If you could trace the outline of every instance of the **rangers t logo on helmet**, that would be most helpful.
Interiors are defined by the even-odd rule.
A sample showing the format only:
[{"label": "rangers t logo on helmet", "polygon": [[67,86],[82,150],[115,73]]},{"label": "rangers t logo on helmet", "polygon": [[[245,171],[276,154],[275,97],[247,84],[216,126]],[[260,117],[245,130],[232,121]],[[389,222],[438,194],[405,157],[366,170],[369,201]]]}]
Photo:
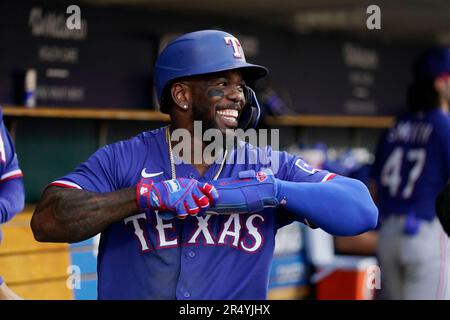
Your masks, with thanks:
[{"label": "rangers t logo on helmet", "polygon": [[225,43],[228,45],[232,44],[231,45],[233,49],[233,56],[236,58],[243,58],[243,54],[241,44],[240,44],[238,39],[234,37],[230,37],[226,36],[228,37],[224,37]]}]

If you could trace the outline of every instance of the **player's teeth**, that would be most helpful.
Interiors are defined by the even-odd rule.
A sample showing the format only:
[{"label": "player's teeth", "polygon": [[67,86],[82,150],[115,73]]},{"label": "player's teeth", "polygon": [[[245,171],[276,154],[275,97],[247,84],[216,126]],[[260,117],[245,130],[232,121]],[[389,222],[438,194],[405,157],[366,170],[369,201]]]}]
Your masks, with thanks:
[{"label": "player's teeth", "polygon": [[228,109],[224,110],[217,111],[220,115],[224,116],[237,118],[238,116],[238,111],[233,109]]}]

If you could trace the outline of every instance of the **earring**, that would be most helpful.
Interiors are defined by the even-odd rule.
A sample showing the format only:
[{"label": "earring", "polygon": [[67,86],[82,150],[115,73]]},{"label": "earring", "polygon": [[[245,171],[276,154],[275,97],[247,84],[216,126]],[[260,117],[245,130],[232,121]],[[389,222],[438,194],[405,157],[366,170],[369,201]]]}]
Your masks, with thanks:
[{"label": "earring", "polygon": [[188,106],[187,105],[183,105],[183,109],[186,110],[188,109]]}]

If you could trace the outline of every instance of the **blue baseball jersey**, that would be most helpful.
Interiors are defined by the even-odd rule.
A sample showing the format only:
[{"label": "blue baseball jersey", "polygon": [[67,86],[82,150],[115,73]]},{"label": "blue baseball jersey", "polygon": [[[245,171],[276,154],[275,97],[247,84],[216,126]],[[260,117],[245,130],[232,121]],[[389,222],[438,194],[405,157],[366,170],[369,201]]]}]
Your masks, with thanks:
[{"label": "blue baseball jersey", "polygon": [[[156,212],[139,213],[111,225],[101,234],[98,258],[98,299],[267,299],[267,293],[270,267],[274,249],[274,241],[277,229],[294,221],[294,216],[281,210],[266,209],[262,212],[247,214],[211,215],[200,217],[190,216],[185,219],[162,220]],[[165,136],[165,127],[156,130],[145,132],[131,139],[106,146],[100,149],[74,171],[52,183],[53,185],[104,193],[135,186],[142,177],[150,177],[156,181],[172,179],[168,145]],[[263,167],[271,167],[279,179],[306,182],[319,182],[329,180],[333,175],[327,171],[321,171],[310,167],[302,159],[284,152],[274,152],[271,148],[259,149],[243,144],[231,154],[229,159],[254,159],[258,156],[272,160],[262,165],[249,160],[249,164],[225,163],[219,178],[237,177],[241,170],[258,170]],[[177,177],[194,178],[200,181],[211,181],[220,167],[220,163],[213,163],[201,178],[193,165],[183,163],[175,165]]]},{"label": "blue baseball jersey", "polygon": [[4,124],[3,119],[3,113],[0,107],[0,183],[10,180],[15,178],[22,177],[22,172],[19,166],[17,155],[11,138],[9,133]]},{"label": "blue baseball jersey", "polygon": [[[9,133],[4,124],[2,110],[0,107],[0,193],[5,200],[5,202],[9,202],[10,199],[14,199],[14,194],[10,194],[15,192],[17,188],[14,185],[10,190],[5,188],[7,182],[13,179],[20,178],[23,176],[21,169],[20,169],[16,153]],[[13,215],[18,212],[11,212],[8,210],[10,207],[9,203],[2,203],[0,213],[0,223],[4,223],[11,219]],[[2,237],[0,228],[0,242]]]},{"label": "blue baseball jersey", "polygon": [[371,176],[377,183],[378,206],[381,216],[395,215],[407,215],[412,214],[423,220],[432,220],[435,216],[435,199],[450,177],[450,116],[439,109],[435,109],[425,113],[409,114],[399,118],[394,126],[387,131],[381,138],[376,153],[376,157]]}]

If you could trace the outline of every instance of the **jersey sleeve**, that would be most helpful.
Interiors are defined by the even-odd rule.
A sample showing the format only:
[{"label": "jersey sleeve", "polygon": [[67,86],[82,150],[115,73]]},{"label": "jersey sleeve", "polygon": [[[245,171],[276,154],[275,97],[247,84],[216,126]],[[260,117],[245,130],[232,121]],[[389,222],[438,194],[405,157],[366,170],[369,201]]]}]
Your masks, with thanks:
[{"label": "jersey sleeve", "polygon": [[[0,224],[9,221],[14,215],[23,210],[24,204],[24,188],[22,178],[23,174],[20,168],[17,156],[12,140],[6,127],[4,125],[0,108],[0,191]],[[0,231],[0,243],[1,241],[1,229]]]},{"label": "jersey sleeve", "polygon": [[103,193],[115,191],[120,188],[121,181],[122,163],[120,163],[120,157],[117,153],[118,149],[116,145],[108,145],[98,150],[86,161],[80,165],[72,172],[52,182],[49,186],[57,186],[61,187],[82,189],[95,192]]},{"label": "jersey sleeve", "polygon": [[292,155],[286,152],[277,152],[273,151],[273,159],[278,159],[278,168],[276,176],[279,179],[287,181],[300,182],[312,182],[310,183],[324,182],[332,179],[332,178],[337,175],[328,171],[315,168],[309,165],[305,160],[298,156]]},{"label": "jersey sleeve", "polygon": [[5,223],[14,217],[15,215],[23,210],[25,197],[24,187],[22,179],[11,179],[1,183],[0,186],[0,224]]},{"label": "jersey sleeve", "polygon": [[0,183],[13,179],[18,178],[22,178],[23,174],[19,166],[18,158],[11,138],[8,131],[4,125],[3,120],[1,118],[0,129],[1,132],[0,137],[0,163],[1,161]]},{"label": "jersey sleeve", "polygon": [[[319,183],[328,181],[334,178],[337,175],[326,170],[322,170],[312,167],[302,158],[285,152],[280,152],[272,151],[272,164],[275,168],[277,173],[275,174],[276,178],[287,181],[298,182],[302,182]],[[277,214],[277,223],[276,225],[277,229],[287,225],[297,220],[295,216],[284,208],[278,208],[276,212]],[[308,221],[299,221],[309,226]],[[279,163],[274,163],[274,159]]]}]

